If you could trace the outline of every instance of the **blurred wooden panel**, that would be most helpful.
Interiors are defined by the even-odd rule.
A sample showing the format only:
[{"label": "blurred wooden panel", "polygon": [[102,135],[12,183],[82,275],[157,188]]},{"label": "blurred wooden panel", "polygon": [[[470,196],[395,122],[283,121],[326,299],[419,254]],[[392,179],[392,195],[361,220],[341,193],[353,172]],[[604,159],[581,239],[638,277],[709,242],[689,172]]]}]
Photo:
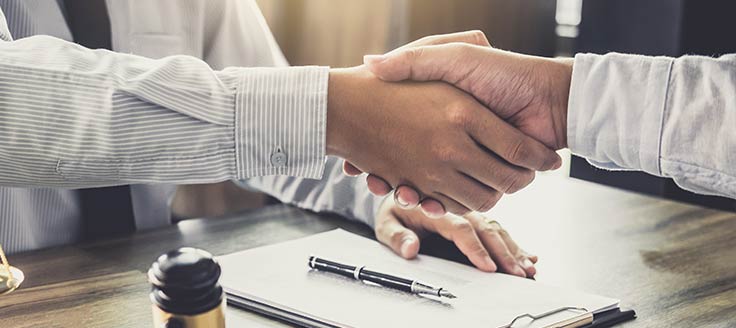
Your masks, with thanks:
[{"label": "blurred wooden panel", "polygon": [[311,65],[352,66],[362,63],[362,55],[369,53],[382,53],[386,51],[392,24],[392,8],[401,1],[380,0],[259,0],[258,1],[276,38],[288,59],[292,65]]},{"label": "blurred wooden panel", "polygon": [[494,10],[507,11],[506,7],[510,7],[516,1],[503,1],[494,8],[493,1],[485,0],[461,0],[457,1],[449,0],[410,0],[410,7],[408,20],[411,40],[415,39],[428,35],[468,30],[477,29],[485,30],[492,25],[490,18]]},{"label": "blurred wooden panel", "polygon": [[409,31],[409,38],[413,40],[428,35],[477,29],[484,31],[494,47],[530,54],[550,56],[554,55],[556,38],[555,27],[556,0],[410,0],[408,21],[410,25]]},{"label": "blurred wooden panel", "polygon": [[484,30],[495,47],[533,54],[552,56],[555,50],[555,20],[556,0],[340,0],[257,0],[287,58],[294,65],[315,64],[337,66],[348,66],[360,64],[363,54],[384,52],[410,41],[429,35],[476,29]]}]

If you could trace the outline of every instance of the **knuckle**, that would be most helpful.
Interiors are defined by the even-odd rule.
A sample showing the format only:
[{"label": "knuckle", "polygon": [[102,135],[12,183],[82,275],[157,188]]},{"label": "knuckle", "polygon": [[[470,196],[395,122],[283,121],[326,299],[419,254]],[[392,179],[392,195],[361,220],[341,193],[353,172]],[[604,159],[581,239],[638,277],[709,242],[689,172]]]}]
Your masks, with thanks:
[{"label": "knuckle", "polygon": [[507,153],[507,160],[512,163],[518,163],[523,160],[524,160],[527,155],[527,150],[525,144],[523,140],[514,140],[509,147]]},{"label": "knuckle", "polygon": [[426,189],[429,190],[433,189],[433,186],[440,186],[445,179],[443,175],[435,171],[427,171],[423,176],[423,178],[426,183],[426,184],[430,187]]},{"label": "knuckle", "polygon": [[484,32],[480,30],[473,30],[469,32],[474,39],[475,43],[481,45],[489,44],[489,43],[486,36]]},{"label": "knuckle", "polygon": [[481,229],[481,233],[487,236],[496,238],[501,237],[500,230],[500,228],[494,226],[489,224],[483,224]]},{"label": "knuckle", "polygon": [[403,239],[405,234],[404,231],[399,230],[395,230],[391,232],[390,231],[389,239],[392,245],[400,245]]},{"label": "knuckle", "polygon": [[424,52],[424,48],[422,47],[415,47],[417,48],[412,48],[407,50],[405,53],[409,60],[411,62],[415,61],[422,57],[422,56]]},{"label": "knuckle", "polygon": [[467,220],[461,219],[463,220],[456,220],[451,223],[451,229],[457,233],[464,234],[475,232],[471,224]]},{"label": "knuckle", "polygon": [[456,127],[464,129],[470,122],[473,118],[468,107],[461,103],[456,103],[447,108],[447,119],[450,124]]},{"label": "knuckle", "polygon": [[442,163],[451,163],[455,162],[460,155],[458,151],[453,147],[444,143],[441,143],[433,147],[433,154],[436,159],[437,160]]}]

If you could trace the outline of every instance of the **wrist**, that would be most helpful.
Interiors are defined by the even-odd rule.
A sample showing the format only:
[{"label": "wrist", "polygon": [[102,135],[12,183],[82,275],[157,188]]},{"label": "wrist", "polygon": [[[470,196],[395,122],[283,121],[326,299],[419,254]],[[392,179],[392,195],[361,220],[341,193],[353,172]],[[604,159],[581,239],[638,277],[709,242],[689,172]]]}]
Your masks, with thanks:
[{"label": "wrist", "polygon": [[345,112],[349,110],[348,97],[347,98],[346,86],[349,82],[349,69],[330,69],[329,75],[327,108],[326,149],[328,155],[332,155],[345,158],[343,157],[347,151],[348,146],[346,142],[347,136],[345,135],[346,117]]},{"label": "wrist", "polygon": [[568,148],[567,131],[568,105],[571,85],[574,60],[573,58],[556,58],[551,60],[554,65],[553,74],[553,78],[550,84],[550,102],[558,149]]},{"label": "wrist", "polygon": [[371,85],[370,80],[375,80],[371,73],[359,67],[330,69],[328,87],[326,147],[327,154],[343,158],[349,159],[352,152],[356,149],[360,149],[361,141],[359,139],[360,131],[365,129],[365,104],[369,103]]}]

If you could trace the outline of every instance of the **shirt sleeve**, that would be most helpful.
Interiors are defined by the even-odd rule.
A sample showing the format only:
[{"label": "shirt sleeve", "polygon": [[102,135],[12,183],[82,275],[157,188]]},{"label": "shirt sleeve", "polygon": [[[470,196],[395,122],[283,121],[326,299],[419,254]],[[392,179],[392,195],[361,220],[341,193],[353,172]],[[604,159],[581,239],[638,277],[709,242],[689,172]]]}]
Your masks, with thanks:
[{"label": "shirt sleeve", "polygon": [[187,56],[172,56],[157,60],[102,50],[90,50],[62,40],[46,36],[36,36],[14,41],[0,41],[0,183],[5,186],[86,187],[120,184],[151,183],[204,183],[266,175],[286,175],[304,178],[321,178],[325,162],[325,136],[328,69],[324,67],[230,68],[216,71],[199,59]]},{"label": "shirt sleeve", "polygon": [[316,212],[326,212],[335,213],[347,218],[362,222],[372,227],[374,226],[375,216],[385,197],[375,196],[370,193],[366,184],[365,179],[346,176],[342,171],[342,160],[330,156],[327,161],[323,180],[307,180],[299,178],[280,176],[274,176],[258,177],[240,181],[239,186],[267,193],[285,203],[294,205],[304,209]]},{"label": "shirt sleeve", "polygon": [[603,55],[579,54],[575,59],[568,111],[568,143],[572,152],[587,158],[592,165],[611,170],[641,170],[654,175],[673,178],[679,186],[698,193],[736,198],[736,103],[736,55],[728,55],[718,58],[687,56],[677,58],[614,54]]},{"label": "shirt sleeve", "polygon": [[[207,2],[204,20],[204,33],[208,42],[204,52],[204,60],[213,67],[224,67],[230,65],[249,66],[253,65],[264,66],[288,66],[255,1],[251,0],[220,0]],[[373,196],[368,190],[365,180],[345,176],[342,172],[341,160],[329,156],[325,166],[323,178],[319,180],[282,176],[262,176],[242,180],[238,183],[241,187],[269,194],[285,203],[294,205],[310,211],[335,213],[347,218],[363,222],[372,226],[378,209],[384,198]]]}]

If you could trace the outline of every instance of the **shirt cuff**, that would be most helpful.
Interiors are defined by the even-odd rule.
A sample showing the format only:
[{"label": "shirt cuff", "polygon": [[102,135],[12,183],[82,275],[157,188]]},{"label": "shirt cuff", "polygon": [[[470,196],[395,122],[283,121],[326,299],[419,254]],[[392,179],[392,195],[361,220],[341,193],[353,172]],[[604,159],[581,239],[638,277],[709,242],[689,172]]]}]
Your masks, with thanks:
[{"label": "shirt cuff", "polygon": [[573,153],[586,158],[594,165],[611,170],[640,170],[657,175],[661,175],[660,160],[662,127],[670,75],[673,59],[665,57],[652,57],[616,54],[605,55],[579,54],[575,57],[568,109],[568,146]]},{"label": "shirt cuff", "polygon": [[269,175],[285,175],[305,178],[320,179],[325,168],[326,154],[326,120],[329,67],[309,67],[259,68],[242,68],[236,97],[235,132],[238,179]]}]

